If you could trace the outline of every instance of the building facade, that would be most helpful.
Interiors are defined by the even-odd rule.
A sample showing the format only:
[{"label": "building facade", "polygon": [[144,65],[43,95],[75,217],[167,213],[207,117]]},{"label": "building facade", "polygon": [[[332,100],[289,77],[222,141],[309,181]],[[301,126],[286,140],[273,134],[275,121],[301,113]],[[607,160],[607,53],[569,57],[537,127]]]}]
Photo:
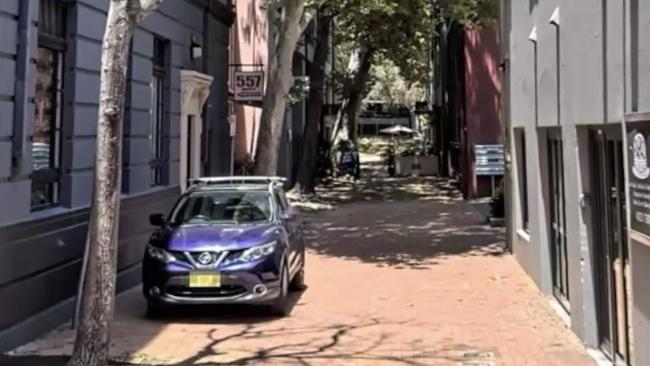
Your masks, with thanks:
[{"label": "building facade", "polygon": [[433,111],[437,111],[433,118],[432,139],[435,153],[439,156],[441,171],[443,175],[457,178],[465,198],[490,197],[494,192],[496,184],[502,179],[502,173],[491,175],[485,174],[477,169],[478,162],[484,149],[480,146],[503,145],[504,127],[501,122],[501,74],[499,70],[500,56],[500,43],[498,30],[494,27],[479,29],[466,28],[454,21],[439,26],[432,42],[432,84],[430,98]]},{"label": "building facade", "polygon": [[648,202],[647,134],[650,115],[650,3],[640,0],[609,1],[605,0],[571,1],[549,0],[512,1],[504,0],[502,4],[502,34],[504,70],[504,119],[507,124],[508,241],[519,262],[564,317],[571,328],[589,348],[617,364],[650,365],[650,291],[647,277],[650,272],[650,254]]},{"label": "building facade", "polygon": [[[262,0],[238,0],[236,4],[237,20],[231,31],[231,82],[236,70],[249,71],[264,71],[267,78],[269,58],[273,56],[277,43],[277,22],[269,22],[269,11],[276,13],[278,17],[282,15],[277,8],[270,7]],[[262,112],[262,102],[233,102],[231,106],[232,120],[236,126],[234,139],[235,143],[234,153],[236,165],[236,174],[249,174],[256,151],[260,120]],[[282,137],[277,174],[293,181],[301,153],[301,140],[307,117],[307,93],[287,106],[284,131]],[[309,87],[308,71],[314,57],[316,37],[316,19],[314,19],[297,44],[293,59],[293,79],[296,86],[305,81]],[[326,89],[324,93],[325,104],[331,103],[333,96],[333,89],[329,83],[322,87]],[[333,52],[326,65],[326,74],[331,76],[333,64]]]},{"label": "building facade", "polygon": [[[4,208],[0,213],[0,351],[14,347],[69,319],[72,314],[84,247],[92,186],[100,78],[101,45],[109,2],[105,0],[1,0],[0,5],[0,154],[0,200]],[[124,131],[122,201],[120,217],[118,290],[128,289],[140,282],[140,261],[151,230],[147,221],[148,214],[168,211],[187,179],[196,176],[229,173],[231,150],[228,121],[228,55],[229,29],[235,15],[229,0],[167,0],[137,27],[133,37],[127,89]]]}]

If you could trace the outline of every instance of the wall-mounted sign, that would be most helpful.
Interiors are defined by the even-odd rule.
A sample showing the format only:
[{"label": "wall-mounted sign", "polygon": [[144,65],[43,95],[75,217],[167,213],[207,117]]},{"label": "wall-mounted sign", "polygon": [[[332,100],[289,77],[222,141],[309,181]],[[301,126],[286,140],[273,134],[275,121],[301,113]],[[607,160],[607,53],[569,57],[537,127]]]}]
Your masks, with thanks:
[{"label": "wall-mounted sign", "polygon": [[502,144],[477,144],[474,149],[475,155],[475,174],[478,176],[503,176],[505,168],[504,155],[504,148]]},{"label": "wall-mounted sign", "polygon": [[245,102],[262,101],[264,94],[264,71],[235,71],[234,78],[234,97],[235,101]]},{"label": "wall-mounted sign", "polygon": [[650,123],[642,122],[628,124],[628,167],[630,207],[631,219],[631,229],[650,237],[650,167],[648,159],[648,140],[650,137]]}]

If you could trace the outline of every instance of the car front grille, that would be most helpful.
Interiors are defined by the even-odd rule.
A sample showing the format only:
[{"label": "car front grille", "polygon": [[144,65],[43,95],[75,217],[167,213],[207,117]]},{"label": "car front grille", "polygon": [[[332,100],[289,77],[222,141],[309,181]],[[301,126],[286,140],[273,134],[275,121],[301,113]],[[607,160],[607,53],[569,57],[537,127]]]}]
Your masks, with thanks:
[{"label": "car front grille", "polygon": [[167,288],[167,293],[173,296],[182,297],[200,298],[221,297],[231,297],[243,294],[247,291],[243,286],[237,285],[222,285],[221,287],[211,288],[191,288],[184,286],[171,286]]},{"label": "car front grille", "polygon": [[174,251],[169,251],[169,252],[174,258],[177,262],[183,263],[191,265],[191,264],[185,255],[184,252]]}]

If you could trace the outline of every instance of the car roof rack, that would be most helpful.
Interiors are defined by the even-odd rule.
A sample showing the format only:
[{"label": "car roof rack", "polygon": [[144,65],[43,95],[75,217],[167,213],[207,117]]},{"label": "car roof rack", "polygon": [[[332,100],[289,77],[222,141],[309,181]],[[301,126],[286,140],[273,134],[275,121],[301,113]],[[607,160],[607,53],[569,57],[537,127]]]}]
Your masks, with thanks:
[{"label": "car roof rack", "polygon": [[242,184],[246,185],[261,184],[277,185],[286,183],[287,179],[283,177],[271,176],[227,176],[223,177],[209,177],[193,178],[188,180],[188,187],[205,186],[232,185],[233,184]]}]

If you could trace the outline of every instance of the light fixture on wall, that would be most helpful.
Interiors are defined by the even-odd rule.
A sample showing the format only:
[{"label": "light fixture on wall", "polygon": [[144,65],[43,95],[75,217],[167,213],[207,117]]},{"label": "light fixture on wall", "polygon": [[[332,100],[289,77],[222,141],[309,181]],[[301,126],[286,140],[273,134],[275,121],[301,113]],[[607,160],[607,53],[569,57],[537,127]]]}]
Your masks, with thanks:
[{"label": "light fixture on wall", "polygon": [[552,15],[549,20],[549,23],[555,25],[555,26],[559,26],[560,24],[560,10],[558,6],[554,11]]},{"label": "light fixture on wall", "polygon": [[507,69],[507,67],[509,59],[507,58],[503,58],[503,60],[499,65],[498,67],[500,71],[505,72]]},{"label": "light fixture on wall", "polygon": [[203,56],[203,52],[201,44],[195,35],[193,35],[191,41],[191,50],[190,48],[191,54],[191,58],[194,59],[198,59],[202,57]]},{"label": "light fixture on wall", "polygon": [[537,26],[533,27],[530,34],[528,38],[529,40],[530,41],[536,43],[537,41],[537,31],[536,27]]}]

